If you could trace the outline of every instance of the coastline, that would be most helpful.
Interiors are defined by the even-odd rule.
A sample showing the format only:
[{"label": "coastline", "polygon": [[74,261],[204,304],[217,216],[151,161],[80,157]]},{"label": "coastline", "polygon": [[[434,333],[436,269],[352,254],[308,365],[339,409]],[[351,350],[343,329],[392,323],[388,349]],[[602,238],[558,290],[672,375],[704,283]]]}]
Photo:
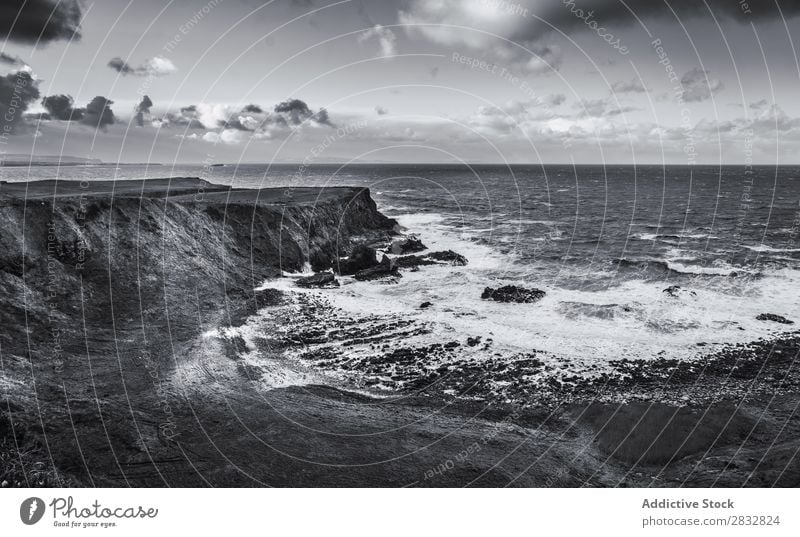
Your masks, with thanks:
[{"label": "coastline", "polygon": [[[380,214],[368,191],[356,188],[243,190],[191,179],[93,183],[88,187],[60,182],[2,184],[2,283],[5,292],[2,367],[7,408],[0,429],[8,448],[14,436],[30,443],[31,465],[43,464],[50,469],[22,469],[20,476],[45,476],[46,482],[22,485],[122,486],[674,486],[679,482],[686,486],[796,486],[800,481],[800,463],[797,459],[797,333],[717,354],[699,365],[664,361],[616,363],[621,375],[598,382],[553,385],[528,397],[537,404],[523,405],[455,397],[437,389],[416,389],[395,398],[375,398],[343,387],[310,383],[263,390],[257,385],[261,372],[241,357],[251,351],[241,337],[209,337],[208,333],[239,327],[260,310],[285,304],[286,292],[258,288],[265,281],[313,264],[328,269],[360,243],[389,243],[396,236],[396,223]],[[462,369],[421,379],[420,386],[472,387],[486,376],[486,370]],[[289,344],[281,339],[258,351],[279,360]],[[294,307],[295,317],[318,314],[324,306]],[[284,314],[272,320],[278,325],[293,320]],[[773,449],[773,458],[761,459],[765,448]],[[536,368],[535,357],[523,365]]]}]

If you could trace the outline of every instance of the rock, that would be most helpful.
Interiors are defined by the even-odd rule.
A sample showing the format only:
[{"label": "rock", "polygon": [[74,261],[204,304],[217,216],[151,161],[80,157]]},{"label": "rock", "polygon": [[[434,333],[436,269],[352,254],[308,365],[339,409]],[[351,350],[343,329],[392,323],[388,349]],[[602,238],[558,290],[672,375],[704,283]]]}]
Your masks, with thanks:
[{"label": "rock", "polygon": [[427,255],[427,257],[436,261],[446,262],[452,265],[457,266],[464,266],[468,264],[468,260],[463,256],[457,253],[450,250],[446,250],[448,251],[433,252]]},{"label": "rock", "polygon": [[361,244],[355,246],[347,258],[339,260],[336,267],[336,271],[341,275],[353,275],[360,271],[374,267],[378,265],[375,248]]},{"label": "rock", "polygon": [[755,318],[760,321],[770,321],[782,324],[790,325],[795,323],[794,322],[779,315],[766,313],[762,313]]},{"label": "rock", "polygon": [[547,294],[543,291],[538,289],[527,289],[515,286],[506,286],[496,289],[486,287],[481,296],[482,299],[490,299],[499,302],[510,303],[508,302],[523,303],[534,303],[542,299]]},{"label": "rock", "polygon": [[456,266],[464,266],[468,264],[468,260],[464,256],[452,251],[440,251],[438,252],[433,252],[423,255],[408,255],[396,258],[394,261],[399,268],[417,269],[420,266],[437,265],[447,263]]},{"label": "rock", "polygon": [[393,241],[389,249],[390,253],[397,255],[401,255],[418,252],[428,249],[417,237],[412,236]]},{"label": "rock", "polygon": [[693,291],[684,289],[680,286],[674,285],[663,290],[663,294],[664,293],[671,297],[676,298],[680,298],[680,296],[685,295],[696,296],[696,293]]},{"label": "rock", "polygon": [[396,265],[401,268],[406,268],[415,269],[420,266],[427,265],[434,265],[439,263],[431,259],[426,256],[414,255],[406,255],[408,256],[399,257],[395,259]]},{"label": "rock", "polygon": [[322,272],[311,276],[298,278],[296,283],[299,287],[306,288],[332,288],[339,287],[339,282],[335,279],[335,275],[330,272]]},{"label": "rock", "polygon": [[475,337],[468,337],[467,344],[470,347],[474,347],[478,345],[481,341],[482,338],[479,336]]},{"label": "rock", "polygon": [[425,301],[427,302],[423,302],[419,307],[421,309],[426,309],[432,306],[433,305],[431,302]]},{"label": "rock", "polygon": [[309,262],[313,271],[316,272],[323,272],[331,269],[334,265],[336,257],[329,252],[319,248],[313,248],[310,253],[309,258]]},{"label": "rock", "polygon": [[361,281],[368,281],[390,277],[401,277],[395,264],[385,255],[384,255],[380,263],[373,267],[372,267],[358,271],[355,275],[355,279]]}]

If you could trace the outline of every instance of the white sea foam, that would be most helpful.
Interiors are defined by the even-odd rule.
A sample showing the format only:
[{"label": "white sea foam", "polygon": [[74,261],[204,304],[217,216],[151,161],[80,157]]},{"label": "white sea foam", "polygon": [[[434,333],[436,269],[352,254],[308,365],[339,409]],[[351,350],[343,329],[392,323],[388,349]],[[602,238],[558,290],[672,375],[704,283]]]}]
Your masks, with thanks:
[{"label": "white sea foam", "polygon": [[744,247],[748,249],[756,252],[769,253],[781,253],[800,252],[800,248],[777,248],[771,247],[763,244],[759,244],[761,245],[751,246],[745,245]]}]

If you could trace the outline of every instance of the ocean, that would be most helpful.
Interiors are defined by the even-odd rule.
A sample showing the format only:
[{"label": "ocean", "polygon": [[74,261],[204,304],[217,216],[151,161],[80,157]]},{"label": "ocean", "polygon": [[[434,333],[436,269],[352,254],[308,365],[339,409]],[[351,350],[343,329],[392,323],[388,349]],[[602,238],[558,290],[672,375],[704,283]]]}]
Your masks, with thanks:
[{"label": "ocean", "polygon": [[[265,284],[323,300],[343,319],[361,328],[390,319],[405,320],[417,330],[396,331],[395,344],[416,348],[458,340],[471,361],[524,355],[534,350],[551,361],[550,373],[591,375],[603,370],[603,364],[622,358],[648,360],[656,357],[692,360],[725,347],[772,337],[793,327],[755,318],[765,312],[800,321],[798,274],[800,266],[800,167],[553,166],[379,165],[271,166],[125,166],[0,168],[1,180],[14,181],[55,178],[64,180],[194,176],[239,187],[368,186],[380,210],[417,236],[432,250],[453,250],[467,257],[469,264],[463,267],[436,266],[405,273],[396,283],[360,282],[344,277],[340,289],[304,291],[295,288],[290,278]],[[516,285],[546,291],[545,299],[533,304],[505,304],[480,299],[483,288]],[[335,345],[342,357],[326,362],[332,370],[347,371],[346,362],[375,354],[375,347],[355,340]],[[308,371],[309,355],[319,355],[317,348],[297,352],[298,370]],[[370,385],[389,390],[397,386],[391,380],[395,367]],[[255,320],[247,330],[251,340],[266,329]],[[482,344],[467,346],[463,342],[478,336]],[[432,302],[431,308],[419,309],[423,302]],[[432,358],[431,367],[442,365]]]}]

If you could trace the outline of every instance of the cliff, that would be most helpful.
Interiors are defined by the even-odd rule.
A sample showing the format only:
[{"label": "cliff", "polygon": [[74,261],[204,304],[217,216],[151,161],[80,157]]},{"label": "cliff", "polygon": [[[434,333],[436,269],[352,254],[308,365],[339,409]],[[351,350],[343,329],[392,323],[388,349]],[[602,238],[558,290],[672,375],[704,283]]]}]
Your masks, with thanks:
[{"label": "cliff", "polygon": [[[248,190],[225,187],[197,179],[158,180],[90,183],[48,181],[0,185],[0,282],[5,296],[2,323],[11,328],[27,317],[29,327],[58,319],[69,324],[78,313],[89,321],[105,321],[112,315],[124,319],[172,310],[177,316],[185,305],[200,302],[200,306],[220,306],[231,293],[246,293],[269,277],[301,270],[307,262],[325,268],[339,255],[346,255],[354,240],[386,240],[396,223],[380,214],[366,189],[353,188]],[[13,349],[17,334],[7,329],[2,332],[4,349]]]},{"label": "cliff", "polygon": [[[84,183],[48,181],[0,185],[0,292],[2,296],[0,343],[0,385],[9,410],[0,417],[0,451],[29,441],[28,450],[56,463],[54,467],[83,484],[92,483],[92,470],[76,454],[83,450],[105,476],[115,458],[135,458],[147,453],[142,437],[165,440],[181,418],[178,410],[188,399],[175,384],[175,371],[191,367],[196,354],[186,350],[206,329],[234,324],[269,299],[252,291],[267,278],[280,276],[282,271],[300,271],[308,262],[324,268],[359,242],[387,241],[397,223],[379,213],[366,188],[237,189],[188,178],[158,180]],[[47,485],[63,482],[55,478],[42,481]],[[220,361],[225,361],[223,349],[218,349]]]}]

